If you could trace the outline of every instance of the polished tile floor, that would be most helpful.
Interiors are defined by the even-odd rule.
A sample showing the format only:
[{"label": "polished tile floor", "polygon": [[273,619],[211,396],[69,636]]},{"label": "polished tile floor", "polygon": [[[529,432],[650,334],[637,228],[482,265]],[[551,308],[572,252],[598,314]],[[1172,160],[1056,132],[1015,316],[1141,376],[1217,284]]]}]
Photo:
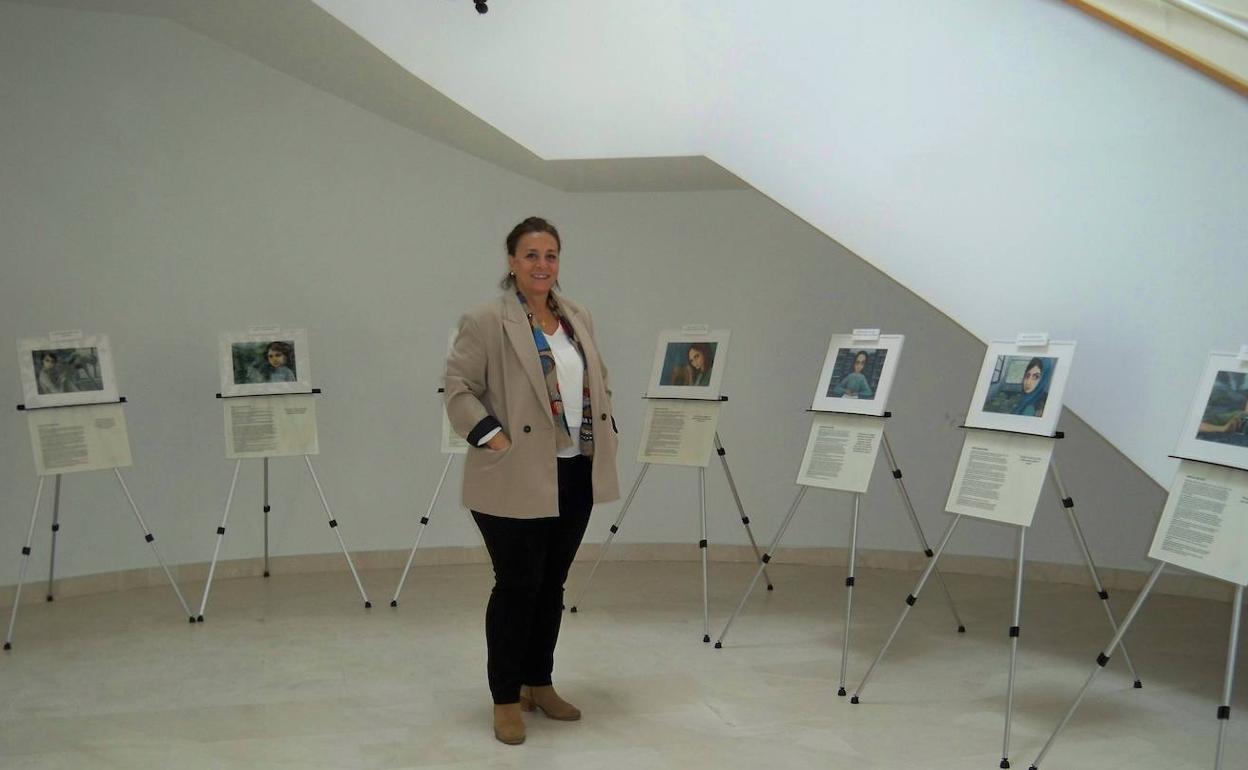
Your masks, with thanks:
[{"label": "polished tile floor", "polygon": [[[929,585],[856,707],[837,695],[845,594],[842,569],[772,564],[775,593],[757,592],[719,650],[703,643],[700,572],[697,563],[604,563],[576,615],[566,615],[555,677],[562,693],[586,712],[579,724],[530,717],[528,743],[510,748],[493,741],[484,675],[483,608],[490,580],[488,566],[416,567],[395,610],[388,606],[398,571],[363,572],[375,608],[365,611],[347,572],[216,581],[204,625],[189,625],[167,587],[81,597],[21,608],[13,650],[0,657],[0,768],[511,768],[937,768],[996,768],[1000,762],[1012,587],[1009,580],[947,575],[969,632],[959,636],[940,592]],[[1230,612],[1226,603],[1158,595],[1151,597],[1127,642],[1146,687],[1133,691],[1119,654],[1094,684],[1093,692],[1042,766],[1046,768],[1211,768]],[[1111,635],[1096,598],[1085,588],[1031,582],[1026,588],[1011,756],[1015,769],[1028,767]],[[898,616],[915,574],[867,569],[858,575],[848,683],[852,691]],[[711,564],[711,636],[716,638],[752,571],[748,564]],[[1241,665],[1225,768],[1248,768],[1245,666]],[[589,567],[577,564],[568,588],[572,596]],[[196,605],[203,584],[182,586]],[[1134,596],[1114,596],[1121,615]]]}]

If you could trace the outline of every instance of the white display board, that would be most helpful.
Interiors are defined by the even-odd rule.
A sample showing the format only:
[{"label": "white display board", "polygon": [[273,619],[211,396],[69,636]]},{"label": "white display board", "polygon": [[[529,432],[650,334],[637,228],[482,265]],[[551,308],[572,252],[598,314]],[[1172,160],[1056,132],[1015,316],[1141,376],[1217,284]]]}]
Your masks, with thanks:
[{"label": "white display board", "polygon": [[1248,469],[1248,356],[1220,353],[1212,353],[1208,361],[1191,404],[1176,453],[1181,457]]},{"label": "white display board", "polygon": [[647,392],[648,397],[719,400],[726,363],[730,333],[726,330],[711,330],[687,325],[680,331],[668,330],[660,333]]},{"label": "white display board", "polygon": [[678,400],[652,400],[647,403],[637,461],[641,463],[705,467],[710,463],[721,405],[720,401]]},{"label": "white display board", "polygon": [[883,415],[887,408],[887,400],[895,377],[904,339],[904,335],[880,335],[877,330],[860,330],[852,334],[832,335],[812,405],[812,410],[873,415]]},{"label": "white display board", "polygon": [[245,333],[223,333],[219,341],[219,365],[222,396],[300,393],[312,392],[310,356],[306,329],[283,329],[277,326],[253,326]]},{"label": "white display board", "polygon": [[1052,456],[1054,438],[970,429],[967,433],[946,506],[946,511],[982,519],[1027,527],[1031,524]]},{"label": "white display board", "polygon": [[815,415],[797,480],[802,485],[860,493],[867,491],[883,435],[883,420],[877,417],[830,413]]},{"label": "white display board", "polygon": [[19,370],[25,407],[34,408],[113,402],[119,401],[118,391],[109,338],[104,334],[85,335],[79,330],[51,332],[47,337],[19,339],[17,343],[19,356]]},{"label": "white display board", "polygon": [[1185,460],[1181,462],[1149,550],[1149,557],[1190,570],[1241,585],[1248,585],[1248,471]]},{"label": "white display board", "polygon": [[319,450],[317,430],[315,396],[302,394],[242,397],[225,399],[224,406],[226,451],[227,458],[234,459],[318,454]]},{"label": "white display board", "polygon": [[132,462],[124,411],[121,404],[99,404],[86,406],[40,409],[28,412],[27,419],[37,474],[44,476],[74,472],[99,470],[131,466]]},{"label": "white display board", "polygon": [[1053,436],[1061,411],[1062,401],[1076,345],[1072,342],[1048,342],[1046,335],[1037,335],[1045,340],[1043,344],[1021,344],[1017,341],[995,341],[989,344],[968,412],[966,426],[1020,432],[1044,436]]}]

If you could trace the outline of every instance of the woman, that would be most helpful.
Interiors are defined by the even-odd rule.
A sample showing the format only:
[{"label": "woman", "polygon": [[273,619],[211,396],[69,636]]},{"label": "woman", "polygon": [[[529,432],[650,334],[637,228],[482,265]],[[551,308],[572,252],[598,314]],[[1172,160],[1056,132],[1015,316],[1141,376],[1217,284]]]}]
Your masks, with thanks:
[{"label": "woman", "polygon": [[871,399],[874,393],[863,373],[869,361],[869,354],[864,350],[860,350],[854,356],[852,367],[852,371],[843,378],[840,383],[834,385],[828,395],[836,397]]},{"label": "woman", "polygon": [[495,581],[486,611],[487,673],[494,706],[495,738],[510,745],[524,742],[525,732],[521,711],[539,709],[552,719],[579,720],[581,711],[557,695],[551,683],[554,650],[560,626],[564,582],[587,525],[592,504],[619,498],[615,461],[617,445],[606,370],[598,354],[589,312],[557,293],[561,242],[554,225],[532,216],[514,227],[506,239],[508,273],[502,281],[503,295],[463,315],[447,363],[444,385],[446,410],[453,428],[470,443],[464,471],[463,500],[480,530],[493,563]]},{"label": "woman", "polygon": [[712,347],[706,343],[690,343],[687,353],[688,365],[677,365],[672,370],[668,384],[679,386],[709,386],[714,357]]},{"label": "woman", "polygon": [[1050,376],[1048,368],[1040,357],[1032,357],[1028,363],[1024,373],[1021,385],[1022,389],[1022,396],[1013,406],[1011,413],[1016,415],[1042,417],[1047,400]]}]

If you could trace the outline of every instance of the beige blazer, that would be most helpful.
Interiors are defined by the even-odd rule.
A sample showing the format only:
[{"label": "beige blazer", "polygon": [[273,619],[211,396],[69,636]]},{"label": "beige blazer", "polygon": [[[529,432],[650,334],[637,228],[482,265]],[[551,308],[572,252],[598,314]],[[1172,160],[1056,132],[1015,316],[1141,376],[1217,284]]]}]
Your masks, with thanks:
[{"label": "beige blazer", "polygon": [[[496,418],[512,442],[508,449],[499,451],[469,446],[463,478],[462,504],[473,510],[502,517],[527,519],[558,516],[558,492],[555,431],[565,429],[555,422],[530,323],[517,297],[509,292],[464,314],[447,361],[444,389],[445,406],[451,425],[464,438],[487,417]],[[587,357],[587,378],[594,418],[593,501],[597,503],[619,499],[616,465],[617,443],[607,372],[597,351],[590,314],[579,305],[558,294],[557,299]]]}]

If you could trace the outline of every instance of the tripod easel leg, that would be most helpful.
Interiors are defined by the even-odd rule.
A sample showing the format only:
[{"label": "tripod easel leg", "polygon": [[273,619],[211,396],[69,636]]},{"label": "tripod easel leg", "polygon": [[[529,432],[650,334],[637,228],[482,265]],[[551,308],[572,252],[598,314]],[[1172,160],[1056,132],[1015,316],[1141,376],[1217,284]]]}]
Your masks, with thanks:
[{"label": "tripod easel leg", "polygon": [[263,576],[266,578],[270,576],[269,555],[269,515],[270,511],[269,488],[269,457],[263,458],[262,481],[263,499],[262,506],[264,535],[263,539],[264,547]]},{"label": "tripod easel leg", "polygon": [[703,643],[710,643],[709,628],[709,599],[708,576],[708,553],[707,524],[705,490],[705,467],[698,467],[701,538],[699,542],[701,561],[704,624]]},{"label": "tripod easel leg", "polygon": [[51,527],[50,554],[48,583],[46,595],[46,601],[50,602],[54,600],[55,564],[57,542],[59,530],[59,512],[62,475],[57,473],[55,477],[53,500],[53,519]]},{"label": "tripod easel leg", "polygon": [[144,535],[144,539],[150,546],[160,566],[164,572],[180,604],[187,615],[190,622],[194,623],[196,619],[192,613],[169,569],[155,544],[155,537],[145,523],[139,510],[118,468],[113,468],[116,477]]},{"label": "tripod easel leg", "polygon": [[1229,724],[1234,673],[1236,663],[1237,649],[1244,589],[1243,585],[1237,585],[1234,593],[1231,625],[1221,704],[1218,710],[1218,734],[1215,761],[1215,770],[1221,770],[1223,763],[1226,732]]},{"label": "tripod easel leg", "polygon": [[18,610],[22,588],[28,566],[30,553],[43,490],[46,477],[40,476],[38,482],[28,533],[25,545],[22,549],[22,560],[19,572],[19,577],[14,596],[10,619],[3,649],[8,650],[12,649],[12,642]]},{"label": "tripod easel leg", "polygon": [[195,619],[199,622],[203,623],[206,605],[215,572],[215,568],[218,558],[232,504],[242,460],[238,458],[234,469],[221,523],[217,529],[217,538],[198,612]]},{"label": "tripod easel leg", "polygon": [[857,540],[861,498],[861,494],[854,492],[854,501],[849,550],[847,575],[845,582],[847,593],[842,655],[837,695],[843,697],[847,694],[845,686],[847,667],[849,652],[853,602],[853,589],[855,581],[856,544]]},{"label": "tripod easel leg", "polygon": [[[1112,630],[1117,632],[1117,625],[1107,592],[1100,578],[1088,545],[1074,511],[1074,501],[1067,493],[1055,463],[1051,461],[1049,468],[1050,475],[1062,506],[1065,510],[1075,538],[1089,571],[1093,584],[1107,617]],[[1121,642],[1120,646],[1124,660],[1132,676],[1134,689],[1142,688],[1142,682],[1129,655],[1125,642]]]},{"label": "tripod easel leg", "polygon": [[418,532],[413,546],[402,572],[392,600],[389,606],[397,608],[399,596],[414,560],[415,555],[428,524],[435,505],[455,455],[449,453],[438,482],[436,486],[425,515],[420,519]]},{"label": "tripod easel leg", "polygon": [[716,649],[720,649],[729,629],[741,611],[752,592],[759,578],[763,574],[765,566],[770,562],[784,534],[791,522],[804,496],[809,488],[801,485],[797,494],[778,530],[767,550],[762,557],[753,577],[714,645]]},{"label": "tripod easel leg", "polygon": [[1068,710],[1045,743],[1040,752],[1030,766],[1030,770],[1037,770],[1059,735],[1068,723],[1086,695],[1095,677],[1108,663],[1114,651],[1136,617],[1165,566],[1165,562],[1158,562],[1147,579],[1145,585],[1122,621],[1110,642],[1097,657],[1096,664]]},{"label": "tripod easel leg", "polygon": [[1018,550],[1012,623],[1009,629],[1010,644],[1011,644],[1004,731],[1002,758],[999,768],[1009,768],[1009,746],[1013,707],[1017,655],[1020,632],[1020,623],[1024,568],[1025,564],[1025,537],[1027,528],[1020,525],[1018,535]]},{"label": "tripod easel leg", "polygon": [[650,466],[648,463],[642,465],[641,469],[613,524],[610,528],[608,537],[604,542],[598,556],[576,598],[570,607],[570,612],[576,613],[581,599],[587,591],[596,571],[603,560],[615,536],[618,532],[621,523],[629,509],[638,490]]},{"label": "tripod easel leg", "polygon": [[[934,554],[926,538],[911,498],[903,481],[902,471],[897,463],[886,433],[882,433],[882,444],[891,473],[896,482],[901,496],[925,556],[929,559],[933,558]],[[958,612],[952,596],[939,570],[935,570],[935,575],[952,613],[956,624],[958,633],[965,633],[966,628]]]},{"label": "tripod easel leg", "polygon": [[941,554],[947,545],[963,515],[955,514],[940,542],[933,556],[929,561],[927,566],[921,575],[912,593],[907,596],[905,602],[906,606],[880,651],[869,667],[863,679],[852,696],[850,702],[857,705],[860,701],[860,697],[874,670],[883,658],[912,607],[917,601],[922,588],[933,571]]},{"label": "tripod easel leg", "polygon": [[[730,490],[738,510],[742,523],[745,528],[750,544],[755,554],[756,559],[761,559],[761,554],[750,525],[750,519],[745,511],[726,459],[726,451],[722,444],[717,432],[714,438],[715,449],[719,456]],[[766,583],[767,590],[774,590],[774,585],[765,569],[763,573]]]},{"label": "tripod easel leg", "polygon": [[368,598],[357,571],[343,539],[338,529],[338,523],[334,517],[315,471],[308,455],[304,455],[305,463],[313,480],[319,496],[329,520],[329,524],[339,542],[358,589],[364,601],[365,608],[371,608],[371,602]]}]

